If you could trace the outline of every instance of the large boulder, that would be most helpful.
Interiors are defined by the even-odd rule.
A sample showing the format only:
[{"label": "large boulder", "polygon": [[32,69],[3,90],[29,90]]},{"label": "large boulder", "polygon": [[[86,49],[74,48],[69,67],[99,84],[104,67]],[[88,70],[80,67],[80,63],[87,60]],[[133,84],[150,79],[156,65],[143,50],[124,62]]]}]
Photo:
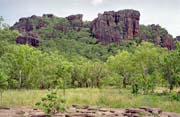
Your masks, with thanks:
[{"label": "large boulder", "polygon": [[139,30],[139,25],[140,15],[139,11],[133,10],[121,10],[116,12],[114,11],[110,11],[102,13],[104,14],[99,14],[97,18],[92,21],[91,29],[92,35],[96,38],[101,42],[106,44],[108,43],[121,41],[119,40],[124,39],[132,39],[138,36]]}]

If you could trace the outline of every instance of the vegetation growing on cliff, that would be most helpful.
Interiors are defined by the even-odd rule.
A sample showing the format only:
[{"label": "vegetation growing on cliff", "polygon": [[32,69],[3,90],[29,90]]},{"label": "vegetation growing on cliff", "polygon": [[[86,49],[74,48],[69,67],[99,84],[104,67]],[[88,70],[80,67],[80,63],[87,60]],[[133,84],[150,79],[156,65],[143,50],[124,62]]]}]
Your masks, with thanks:
[{"label": "vegetation growing on cliff", "polygon": [[[102,89],[105,87],[119,88],[119,93],[128,90],[128,93],[145,94],[149,96],[152,94],[155,95],[156,91],[159,87],[172,90],[180,85],[180,45],[177,41],[177,48],[171,51],[148,42],[137,43],[133,40],[125,40],[115,44],[103,45],[95,40],[95,38],[89,37],[90,33],[84,28],[80,31],[70,31],[65,34],[61,33],[55,38],[51,39],[46,36],[51,30],[50,28],[39,30],[44,35],[44,39],[42,39],[41,45],[38,49],[28,45],[19,45],[14,43],[17,36],[22,35],[16,31],[9,30],[8,28],[1,27],[0,30],[0,86],[1,89],[50,89],[55,88],[58,84],[64,91],[68,88],[97,88]],[[101,103],[99,104],[108,106],[112,102],[108,102],[106,97],[101,97],[97,102],[93,102],[89,104]],[[171,98],[171,93],[165,92],[169,97],[161,100],[169,100],[174,99],[178,101],[179,97],[176,94],[172,96],[176,98]],[[123,107],[123,105],[114,104],[110,107]],[[144,95],[140,98],[149,98]],[[134,94],[131,94],[131,99]],[[158,95],[162,95],[159,92]]]}]

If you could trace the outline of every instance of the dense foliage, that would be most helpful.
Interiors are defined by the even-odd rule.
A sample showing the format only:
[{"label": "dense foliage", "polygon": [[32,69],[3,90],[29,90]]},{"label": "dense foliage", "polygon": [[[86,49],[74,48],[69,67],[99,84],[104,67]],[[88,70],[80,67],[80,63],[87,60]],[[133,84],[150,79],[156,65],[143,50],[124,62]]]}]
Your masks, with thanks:
[{"label": "dense foliage", "polygon": [[[44,35],[44,41],[39,49],[31,47],[27,45],[18,45],[14,44],[16,36],[21,35],[17,31],[12,31],[7,28],[1,26],[0,31],[0,86],[5,84],[9,89],[20,88],[33,89],[37,88],[41,89],[50,88],[54,88],[58,85],[64,89],[64,94],[66,88],[73,87],[93,87],[112,86],[123,87],[132,86],[132,92],[137,93],[139,91],[145,94],[152,92],[158,86],[165,86],[172,90],[175,86],[179,86],[180,80],[180,46],[177,42],[177,49],[169,51],[169,50],[155,46],[151,43],[145,42],[138,44],[131,40],[122,41],[118,44],[104,45],[97,43],[95,39],[88,36],[89,35],[88,31],[84,31],[82,30],[78,32],[72,31],[65,34],[58,34],[62,37],[52,39],[48,39],[48,37]],[[38,30],[48,35],[50,27],[47,29]]]}]

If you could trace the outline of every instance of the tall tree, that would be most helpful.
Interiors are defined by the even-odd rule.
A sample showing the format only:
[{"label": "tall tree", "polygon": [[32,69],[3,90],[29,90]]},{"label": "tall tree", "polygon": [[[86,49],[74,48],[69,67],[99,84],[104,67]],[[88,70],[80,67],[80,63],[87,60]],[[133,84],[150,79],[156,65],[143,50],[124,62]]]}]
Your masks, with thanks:
[{"label": "tall tree", "polygon": [[159,58],[162,51],[161,51],[159,47],[155,47],[153,44],[145,42],[144,42],[136,48],[133,55],[133,63],[135,68],[134,73],[134,77],[140,86],[144,93],[148,93],[150,89],[152,91],[153,91],[158,80],[157,81],[158,77],[157,77],[159,66],[158,67],[159,59]]},{"label": "tall tree", "polygon": [[125,89],[127,84],[129,81],[130,76],[131,78],[133,68],[132,63],[131,57],[131,53],[130,53],[126,51],[121,51],[123,52],[120,52],[114,56],[109,57],[107,61],[107,63],[111,71],[113,71],[119,75],[121,81],[121,78],[123,82],[123,86]]},{"label": "tall tree", "polygon": [[174,50],[169,51],[165,54],[164,59],[162,63],[162,67],[161,67],[164,78],[168,81],[169,85],[169,89],[172,90],[173,90],[173,89],[175,85],[180,85],[177,83],[180,83],[180,44],[178,41],[177,43],[177,48]]}]

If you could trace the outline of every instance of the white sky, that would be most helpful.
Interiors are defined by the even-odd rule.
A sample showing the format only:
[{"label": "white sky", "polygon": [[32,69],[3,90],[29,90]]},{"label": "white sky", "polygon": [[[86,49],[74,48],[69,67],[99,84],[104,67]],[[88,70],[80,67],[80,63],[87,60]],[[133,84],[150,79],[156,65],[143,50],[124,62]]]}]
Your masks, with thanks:
[{"label": "white sky", "polygon": [[20,18],[30,16],[34,14],[36,15],[40,15],[48,13],[56,14],[54,15],[61,17],[65,17],[69,15],[74,14],[82,13],[84,16],[84,20],[92,20],[96,17],[98,13],[103,13],[104,11],[115,10],[115,11],[125,9],[132,9],[139,10],[141,14],[140,24],[146,24],[144,25],[153,24],[159,24],[163,27],[167,29],[171,35],[172,34],[175,38],[175,36],[180,35],[180,0],[0,0],[0,15],[1,17],[2,15],[6,22],[12,25]]}]

